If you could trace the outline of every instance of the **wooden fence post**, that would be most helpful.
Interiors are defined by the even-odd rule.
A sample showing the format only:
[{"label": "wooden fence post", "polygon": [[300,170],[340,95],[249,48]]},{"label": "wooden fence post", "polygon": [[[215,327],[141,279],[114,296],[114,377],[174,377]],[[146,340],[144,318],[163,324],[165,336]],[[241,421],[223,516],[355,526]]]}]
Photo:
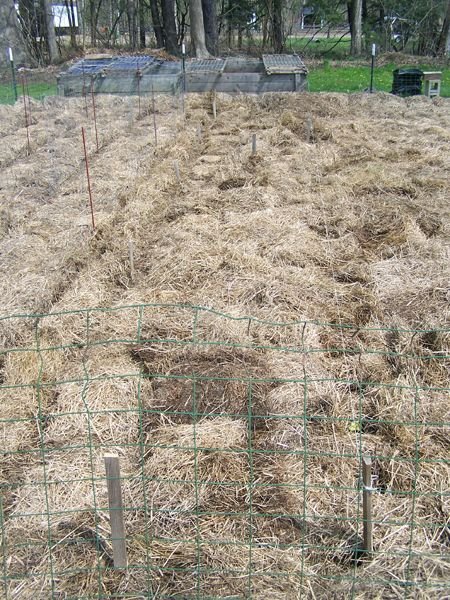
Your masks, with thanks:
[{"label": "wooden fence post", "polygon": [[104,457],[108,494],[109,508],[111,528],[111,536],[113,551],[113,560],[115,568],[127,568],[127,556],[125,536],[125,530],[123,514],[123,508],[120,477],[120,467],[118,455],[110,454],[105,454]]},{"label": "wooden fence post", "polygon": [[364,551],[370,555],[373,551],[373,534],[372,511],[372,494],[373,490],[372,485],[372,462],[371,458],[367,456],[363,456],[362,459],[363,481],[363,537]]}]

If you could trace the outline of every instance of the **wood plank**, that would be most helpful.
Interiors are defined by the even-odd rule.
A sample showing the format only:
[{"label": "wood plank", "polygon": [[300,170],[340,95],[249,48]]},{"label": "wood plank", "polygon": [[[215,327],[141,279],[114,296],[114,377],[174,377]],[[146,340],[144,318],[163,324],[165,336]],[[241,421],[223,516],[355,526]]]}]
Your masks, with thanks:
[{"label": "wood plank", "polygon": [[127,568],[127,563],[126,539],[123,512],[123,508],[120,475],[120,467],[118,455],[110,454],[105,454],[104,457],[108,494],[109,507],[114,566],[116,568]]}]

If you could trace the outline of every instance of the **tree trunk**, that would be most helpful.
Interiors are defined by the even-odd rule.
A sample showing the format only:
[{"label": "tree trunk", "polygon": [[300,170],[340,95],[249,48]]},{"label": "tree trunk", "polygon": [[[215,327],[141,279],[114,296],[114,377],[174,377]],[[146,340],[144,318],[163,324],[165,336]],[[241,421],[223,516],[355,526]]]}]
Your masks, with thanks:
[{"label": "tree trunk", "polygon": [[131,49],[134,50],[137,48],[137,9],[135,0],[128,0],[127,5],[128,31],[129,29],[129,44]]},{"label": "tree trunk", "polygon": [[351,53],[353,56],[357,56],[361,54],[362,46],[362,0],[352,0],[348,5],[349,24],[351,35]]},{"label": "tree trunk", "polygon": [[282,15],[282,0],[273,0],[272,15],[272,45],[275,53],[279,54],[282,53],[284,44],[283,28]]},{"label": "tree trunk", "polygon": [[233,19],[234,15],[233,0],[228,0],[227,11],[228,13],[226,18],[227,22],[227,39],[228,49],[232,48],[233,42]]},{"label": "tree trunk", "polygon": [[210,58],[210,55],[207,49],[206,44],[204,23],[202,5],[202,0],[190,0],[190,17],[191,39],[196,58],[205,59]]},{"label": "tree trunk", "polygon": [[145,24],[146,26],[145,19],[145,6],[143,0],[139,0],[139,48],[146,48],[146,35]]},{"label": "tree trunk", "polygon": [[65,4],[68,16],[70,34],[71,46],[73,48],[77,48],[76,32],[75,15],[74,5],[73,0],[65,0]]},{"label": "tree trunk", "polygon": [[56,40],[56,36],[52,11],[52,6],[50,0],[42,0],[42,10],[44,17],[44,23],[46,38],[49,59],[50,65],[56,62],[59,56],[58,48]]},{"label": "tree trunk", "polygon": [[215,0],[202,0],[202,5],[204,24],[206,44],[207,49],[212,55],[216,55],[218,52],[218,40],[217,25],[216,4]]},{"label": "tree trunk", "polygon": [[178,51],[177,34],[175,16],[175,9],[174,0],[161,0],[163,24],[163,27],[165,39],[165,47],[168,53],[172,55],[176,55],[180,52]]},{"label": "tree trunk", "polygon": [[8,47],[12,48],[16,64],[26,62],[28,57],[24,41],[21,33],[13,0],[0,0],[0,45],[1,49],[0,56],[0,65],[8,64],[9,58],[7,51]]},{"label": "tree trunk", "polygon": [[447,5],[446,13],[443,24],[440,34],[437,48],[437,52],[438,56],[445,56],[448,50],[450,42],[449,35],[450,37],[450,0],[448,0]]},{"label": "tree trunk", "polygon": [[156,40],[156,44],[158,48],[164,48],[164,35],[163,30],[161,25],[161,21],[158,3],[157,0],[150,0],[150,7],[152,19],[153,27],[155,35]]},{"label": "tree trunk", "polygon": [[90,30],[91,45],[94,46],[96,45],[96,30],[97,26],[96,17],[96,11],[95,0],[89,0],[89,6],[90,24],[91,32]]}]

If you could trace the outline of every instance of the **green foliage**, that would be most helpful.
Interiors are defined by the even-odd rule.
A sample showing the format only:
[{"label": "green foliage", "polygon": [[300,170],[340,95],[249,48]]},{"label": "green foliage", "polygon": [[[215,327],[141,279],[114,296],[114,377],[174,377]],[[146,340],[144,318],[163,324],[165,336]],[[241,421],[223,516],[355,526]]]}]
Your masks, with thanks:
[{"label": "green foliage", "polygon": [[306,37],[299,37],[291,36],[287,38],[286,45],[287,52],[296,52],[305,56],[318,57],[325,57],[328,59],[344,59],[349,55],[350,47],[350,37],[341,38],[335,37],[326,38],[324,37],[313,39]]}]

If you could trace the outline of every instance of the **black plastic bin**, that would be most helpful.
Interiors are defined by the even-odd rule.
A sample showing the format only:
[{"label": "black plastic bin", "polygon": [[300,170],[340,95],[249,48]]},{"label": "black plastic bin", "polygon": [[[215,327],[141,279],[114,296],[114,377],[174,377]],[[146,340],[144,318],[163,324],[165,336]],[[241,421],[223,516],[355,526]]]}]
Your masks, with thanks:
[{"label": "black plastic bin", "polygon": [[393,81],[392,94],[403,96],[413,96],[422,94],[422,87],[423,73],[421,70],[413,68],[400,68],[393,71]]}]

